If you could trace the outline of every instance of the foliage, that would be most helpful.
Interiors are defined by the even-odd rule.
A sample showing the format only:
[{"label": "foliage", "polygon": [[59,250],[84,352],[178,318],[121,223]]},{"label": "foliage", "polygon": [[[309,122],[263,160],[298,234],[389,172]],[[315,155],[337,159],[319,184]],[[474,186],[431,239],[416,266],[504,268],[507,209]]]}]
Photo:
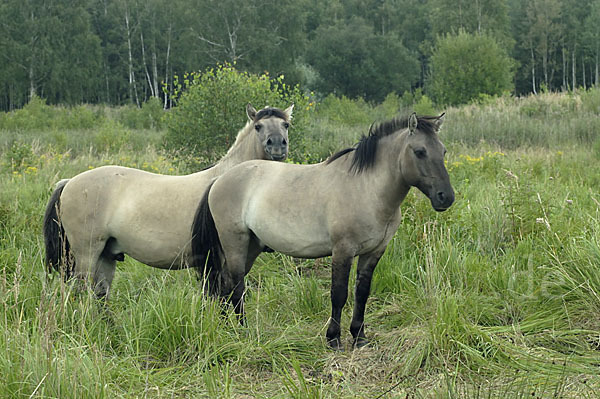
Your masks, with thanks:
[{"label": "foliage", "polygon": [[330,120],[342,124],[350,125],[365,124],[373,123],[371,114],[372,110],[371,106],[361,98],[354,100],[350,99],[345,96],[337,97],[331,94],[317,105],[318,116],[325,116]]},{"label": "foliage", "polygon": [[129,105],[124,107],[120,110],[118,119],[121,124],[133,129],[160,129],[162,126],[162,119],[164,115],[164,111],[161,103],[159,99],[155,97],[150,97],[148,101],[142,104],[141,108],[133,105]]},{"label": "foliage", "polygon": [[376,35],[368,24],[362,18],[354,18],[348,21],[341,21],[330,26],[321,26],[315,33],[315,38],[311,43],[308,59],[320,76],[317,89],[324,93],[343,94],[353,98],[360,97],[370,100],[382,101],[389,92],[395,91],[400,93],[410,89],[416,82],[419,76],[418,62],[415,56],[408,51],[394,35]]},{"label": "foliage", "polygon": [[506,91],[512,91],[512,77],[513,61],[491,36],[484,35],[472,35],[461,30],[457,35],[448,35],[438,38],[434,53],[431,59],[431,71],[428,86],[428,91],[437,103],[452,105],[467,103],[475,99],[482,93],[492,95],[499,95]]},{"label": "foliage", "polygon": [[83,129],[90,130],[101,126],[108,120],[114,119],[126,127],[133,129],[159,129],[164,112],[160,101],[155,98],[151,98],[139,108],[135,106],[125,106],[118,109],[112,109],[108,110],[104,107],[98,106],[80,105],[69,107],[60,106],[56,107],[48,105],[44,99],[34,95],[31,99],[23,108],[10,112],[0,114],[0,129],[24,132],[30,132],[50,130],[58,131]]},{"label": "foliage", "polygon": [[238,132],[248,121],[245,108],[248,103],[259,109],[267,105],[284,109],[294,103],[292,127],[290,128],[291,158],[297,161],[303,160],[302,134],[306,123],[306,116],[313,106],[308,97],[301,92],[298,86],[290,86],[285,83],[283,76],[273,78],[267,74],[255,75],[239,71],[233,66],[225,64],[197,73],[185,74],[181,83],[176,76],[175,84],[176,106],[166,115],[165,122],[167,132],[165,138],[165,148],[170,151],[195,156],[200,164],[207,165],[219,159],[233,143]]},{"label": "foliage", "polygon": [[[308,90],[316,90],[322,98],[331,94],[380,102],[390,93],[402,93],[426,87],[437,39],[463,31],[468,34],[489,36],[514,59],[514,94],[525,95],[531,92],[584,89],[599,84],[600,54],[600,0],[370,0],[356,1],[274,0],[222,1],[196,0],[191,7],[189,0],[108,1],[84,0],[38,3],[31,1],[5,0],[0,5],[0,53],[3,59],[0,69],[0,110],[9,111],[21,108],[35,93],[51,104],[75,105],[83,103],[140,106],[152,97],[170,109],[175,76],[228,62],[235,63],[238,70],[258,74],[269,72],[274,76],[285,75],[287,84],[299,83]],[[436,102],[435,94],[426,91],[427,96]],[[162,84],[169,89],[161,92]]]},{"label": "foliage", "polygon": [[455,33],[460,30],[473,34],[477,33],[486,32],[498,42],[504,44],[506,48],[510,47],[510,38],[508,14],[508,0],[480,0],[476,1],[464,0],[430,0],[429,3],[431,12],[430,19],[434,37],[447,34]]}]

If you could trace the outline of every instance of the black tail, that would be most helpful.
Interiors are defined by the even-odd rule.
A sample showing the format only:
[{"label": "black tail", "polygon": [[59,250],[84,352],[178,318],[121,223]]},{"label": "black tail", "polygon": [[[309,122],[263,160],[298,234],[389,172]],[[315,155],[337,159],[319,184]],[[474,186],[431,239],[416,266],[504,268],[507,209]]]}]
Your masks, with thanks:
[{"label": "black tail", "polygon": [[65,186],[68,180],[62,180],[57,185],[47,205],[43,221],[43,230],[45,246],[45,263],[49,272],[55,270],[63,273],[66,280],[73,275],[74,262],[70,260],[70,246],[59,218],[58,211],[60,207],[60,197]]},{"label": "black tail", "polygon": [[198,272],[201,277],[206,277],[209,287],[209,292],[213,295],[219,296],[221,289],[221,260],[220,256],[221,250],[221,245],[212,214],[209,205],[208,198],[213,182],[207,189],[201,200],[195,215],[192,227],[192,239],[191,243],[192,255],[192,266],[197,268]]}]

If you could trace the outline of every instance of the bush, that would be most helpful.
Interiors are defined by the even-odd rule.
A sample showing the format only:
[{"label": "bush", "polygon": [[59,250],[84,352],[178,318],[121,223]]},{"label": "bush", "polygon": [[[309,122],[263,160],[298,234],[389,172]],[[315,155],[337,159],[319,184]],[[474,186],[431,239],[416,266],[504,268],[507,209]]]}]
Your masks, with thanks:
[{"label": "bush", "polygon": [[39,97],[34,95],[23,108],[0,116],[0,129],[20,131],[43,131],[51,129],[93,129],[103,122],[104,116],[101,112],[95,112],[89,105],[81,105],[73,107],[51,106],[47,105],[45,100]]},{"label": "bush", "polygon": [[581,93],[581,99],[584,110],[596,114],[600,114],[600,89],[594,87]]},{"label": "bush", "polygon": [[101,152],[116,152],[127,146],[131,135],[131,132],[118,122],[106,121],[98,130],[94,138],[94,147]]},{"label": "bush", "polygon": [[513,72],[514,62],[492,37],[485,34],[469,34],[461,30],[457,35],[448,35],[438,38],[431,61],[431,72],[427,84],[427,90],[437,104],[444,105],[455,105],[468,103],[478,98],[480,94],[499,95],[506,91],[513,91]]},{"label": "bush", "polygon": [[318,116],[340,124],[353,126],[358,125],[370,125],[373,121],[372,108],[363,98],[351,99],[345,96],[337,97],[333,94],[329,94],[318,106],[317,113]]},{"label": "bush", "polygon": [[407,91],[398,99],[403,109],[410,112],[414,111],[419,115],[437,115],[439,112],[434,108],[432,100],[428,96],[424,94],[422,88],[418,88],[413,92]]},{"label": "bush", "polygon": [[164,115],[164,111],[160,99],[151,96],[140,108],[134,105],[128,105],[123,107],[119,110],[118,119],[119,122],[126,127],[132,129],[160,129],[162,120]]},{"label": "bush", "polygon": [[258,110],[267,105],[284,109],[294,102],[293,122],[290,131],[290,158],[295,161],[304,161],[304,151],[301,132],[305,129],[306,114],[313,108],[307,96],[303,95],[297,85],[293,87],[285,84],[282,76],[273,78],[266,74],[260,76],[238,71],[232,66],[225,64],[202,72],[186,74],[181,82],[176,75],[174,82],[175,86],[176,107],[166,114],[164,121],[167,131],[164,145],[167,150],[187,156],[192,156],[201,164],[209,164],[220,158],[233,143],[238,132],[247,121],[245,109],[247,103],[252,103]]}]

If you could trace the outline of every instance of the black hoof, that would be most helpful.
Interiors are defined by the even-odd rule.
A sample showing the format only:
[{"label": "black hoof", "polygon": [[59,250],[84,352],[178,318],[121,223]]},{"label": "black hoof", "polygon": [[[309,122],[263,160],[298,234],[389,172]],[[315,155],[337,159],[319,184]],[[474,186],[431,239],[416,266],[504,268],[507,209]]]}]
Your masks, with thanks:
[{"label": "black hoof", "polygon": [[353,344],[354,348],[361,348],[366,346],[370,344],[370,341],[366,338],[362,337],[358,337],[360,338],[355,339]]},{"label": "black hoof", "polygon": [[344,351],[340,338],[333,338],[335,339],[330,339],[328,340],[328,344],[332,350],[342,352]]}]

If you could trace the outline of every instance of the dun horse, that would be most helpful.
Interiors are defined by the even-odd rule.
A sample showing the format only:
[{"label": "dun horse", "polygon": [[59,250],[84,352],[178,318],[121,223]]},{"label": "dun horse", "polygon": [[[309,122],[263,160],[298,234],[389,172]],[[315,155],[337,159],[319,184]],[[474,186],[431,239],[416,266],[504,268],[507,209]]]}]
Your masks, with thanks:
[{"label": "dun horse", "polygon": [[[331,317],[326,335],[329,345],[336,349],[341,347],[340,332],[341,311],[347,299],[349,273],[354,257],[358,256],[354,311],[350,328],[355,347],[367,344],[363,322],[373,271],[401,222],[400,205],[411,187],[416,187],[428,197],[435,211],[444,211],[454,202],[454,194],[444,162],[445,148],[437,136],[444,117],[418,117],[414,114],[407,118],[390,120],[371,129],[368,136],[362,138],[356,147],[340,151],[323,163],[311,165],[298,165],[259,161],[249,161],[237,166],[218,178],[205,194],[198,209],[193,226],[192,253],[199,267],[203,267],[212,293],[230,300],[243,323],[244,278],[258,255],[267,248],[295,257],[308,258],[332,256]],[[210,251],[213,261],[203,266]]]},{"label": "dun horse", "polygon": [[243,161],[258,159],[282,161],[288,156],[288,129],[292,114],[293,105],[284,110],[267,107],[257,112],[249,103],[246,109],[249,120],[245,126],[238,134],[234,144],[217,164],[207,170],[184,176],[166,176],[120,166],[106,166],[84,172],[70,179],[59,182],[47,206],[44,221],[44,231],[46,251],[46,264],[50,270],[64,268],[65,278],[76,277],[92,280],[94,290],[99,297],[107,296],[114,276],[116,261],[122,261],[126,254],[150,266],[167,269],[178,269],[187,267],[190,263],[191,226],[198,200],[204,193],[213,179]]}]

